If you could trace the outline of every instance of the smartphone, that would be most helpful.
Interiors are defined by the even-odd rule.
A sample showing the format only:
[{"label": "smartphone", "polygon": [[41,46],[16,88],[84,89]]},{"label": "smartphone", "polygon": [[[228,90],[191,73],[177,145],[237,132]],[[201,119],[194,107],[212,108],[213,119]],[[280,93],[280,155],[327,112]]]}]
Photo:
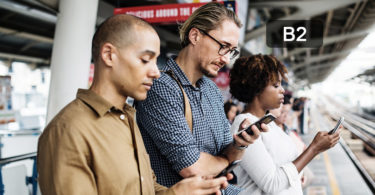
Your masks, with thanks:
[{"label": "smartphone", "polygon": [[248,128],[241,130],[237,133],[237,137],[238,136],[242,138],[241,132],[245,131],[250,135],[254,135],[254,133],[251,129],[251,128],[254,124],[260,131],[261,129],[261,123],[268,124],[274,120],[276,119],[276,117],[269,113],[270,114],[268,114],[264,116],[260,119],[254,123],[249,126]]},{"label": "smartphone", "polygon": [[225,176],[232,171],[238,166],[241,161],[242,160],[236,160],[231,163],[223,170],[216,176],[214,177],[217,178],[223,176]]},{"label": "smartphone", "polygon": [[337,123],[333,129],[329,131],[328,135],[329,133],[330,135],[335,133],[341,124],[344,120],[344,117],[340,117],[339,121]]}]

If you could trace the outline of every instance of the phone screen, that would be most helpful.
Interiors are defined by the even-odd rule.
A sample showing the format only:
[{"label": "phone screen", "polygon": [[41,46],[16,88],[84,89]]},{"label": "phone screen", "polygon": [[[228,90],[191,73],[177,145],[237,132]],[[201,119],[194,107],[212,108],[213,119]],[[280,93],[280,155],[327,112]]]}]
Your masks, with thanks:
[{"label": "phone screen", "polygon": [[234,168],[238,166],[241,161],[242,160],[236,160],[234,161],[230,164],[216,176],[214,177],[217,178],[222,176],[226,176],[229,173],[234,170]]},{"label": "phone screen", "polygon": [[344,117],[340,117],[339,121],[337,123],[334,128],[330,131],[329,130],[329,134],[334,134],[337,130],[341,124],[344,120]]},{"label": "phone screen", "polygon": [[245,131],[250,135],[254,135],[253,131],[251,129],[252,126],[255,125],[256,125],[259,130],[261,130],[261,123],[268,124],[277,118],[271,114],[267,114],[257,121],[249,126],[247,129],[244,129],[238,132],[237,135],[241,137],[242,137],[241,133],[244,131]]}]

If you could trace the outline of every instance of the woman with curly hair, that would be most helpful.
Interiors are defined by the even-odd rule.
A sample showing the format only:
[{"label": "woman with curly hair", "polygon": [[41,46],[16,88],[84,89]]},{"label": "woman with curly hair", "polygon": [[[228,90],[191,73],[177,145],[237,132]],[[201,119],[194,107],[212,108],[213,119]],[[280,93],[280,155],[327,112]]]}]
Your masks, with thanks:
[{"label": "woman with curly hair", "polygon": [[[302,195],[301,181],[300,172],[316,155],[334,146],[339,141],[339,131],[329,136],[328,132],[318,132],[311,144],[300,156],[296,147],[292,140],[273,122],[267,125],[269,130],[265,133],[261,133],[260,139],[258,139],[246,149],[245,153],[239,167],[234,171],[238,179],[238,185],[244,189],[241,194],[261,195],[260,194]],[[240,121],[247,118],[254,122],[265,115],[268,110],[278,108],[283,103],[284,97],[283,93],[285,92],[281,84],[282,79],[286,80],[286,67],[272,55],[263,55],[259,54],[251,56],[237,59],[230,73],[230,91],[235,98],[247,104],[244,112],[236,117],[231,128],[231,133],[236,134]]]}]

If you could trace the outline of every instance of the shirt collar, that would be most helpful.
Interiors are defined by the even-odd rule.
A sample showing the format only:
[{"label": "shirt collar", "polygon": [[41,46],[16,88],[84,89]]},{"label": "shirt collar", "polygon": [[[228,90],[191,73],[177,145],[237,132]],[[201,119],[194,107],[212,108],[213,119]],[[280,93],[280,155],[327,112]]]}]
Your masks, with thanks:
[{"label": "shirt collar", "polygon": [[[199,88],[194,87],[188,79],[184,72],[183,72],[179,66],[176,62],[175,59],[178,56],[173,56],[167,60],[167,66],[163,69],[166,70],[172,70],[176,77],[180,80],[181,84],[181,85],[186,86],[192,86],[194,89],[199,90]],[[200,86],[200,89],[205,83],[204,78],[200,78],[197,82],[197,86]]]},{"label": "shirt collar", "polygon": [[121,112],[124,112],[123,110],[130,110],[130,111],[134,111],[134,108],[126,104],[125,104],[123,109],[119,109],[107,101],[102,97],[91,90],[83,89],[78,89],[77,96],[77,98],[81,100],[87,104],[89,106],[101,117],[108,112],[110,112],[114,110]]}]

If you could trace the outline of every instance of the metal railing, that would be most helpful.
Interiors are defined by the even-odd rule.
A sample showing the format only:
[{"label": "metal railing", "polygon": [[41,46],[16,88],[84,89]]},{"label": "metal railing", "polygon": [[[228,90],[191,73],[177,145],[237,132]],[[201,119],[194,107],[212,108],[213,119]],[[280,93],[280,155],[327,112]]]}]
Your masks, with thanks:
[{"label": "metal railing", "polygon": [[357,114],[346,108],[329,98],[326,98],[326,106],[325,108],[329,115],[336,120],[340,117],[338,116],[344,116],[345,118],[343,125],[350,131],[360,139],[368,146],[374,150],[375,150],[375,123],[369,120],[365,119],[358,114]]},{"label": "metal railing", "polygon": [[31,177],[26,176],[25,180],[25,184],[27,185],[32,184],[32,194],[35,195],[37,194],[37,174],[36,161],[36,157],[37,153],[35,152],[31,153],[29,153],[21,155],[5,158],[0,159],[0,195],[3,195],[5,191],[5,187],[3,182],[2,171],[2,167],[10,163],[18,162],[19,161],[31,159],[34,160],[33,168],[33,172]]},{"label": "metal railing", "polygon": [[[336,103],[336,102],[328,100],[324,102],[325,106],[324,109],[330,117],[336,120],[341,116],[345,116],[345,120],[342,125],[361,140],[368,146],[375,150],[375,141],[374,137],[375,133],[375,123],[371,121],[365,119],[356,114],[352,113]],[[375,194],[375,183],[374,181],[367,171],[348,146],[344,140],[340,139],[340,143],[342,147],[349,157],[372,192]],[[330,104],[334,108],[330,108]]]}]

